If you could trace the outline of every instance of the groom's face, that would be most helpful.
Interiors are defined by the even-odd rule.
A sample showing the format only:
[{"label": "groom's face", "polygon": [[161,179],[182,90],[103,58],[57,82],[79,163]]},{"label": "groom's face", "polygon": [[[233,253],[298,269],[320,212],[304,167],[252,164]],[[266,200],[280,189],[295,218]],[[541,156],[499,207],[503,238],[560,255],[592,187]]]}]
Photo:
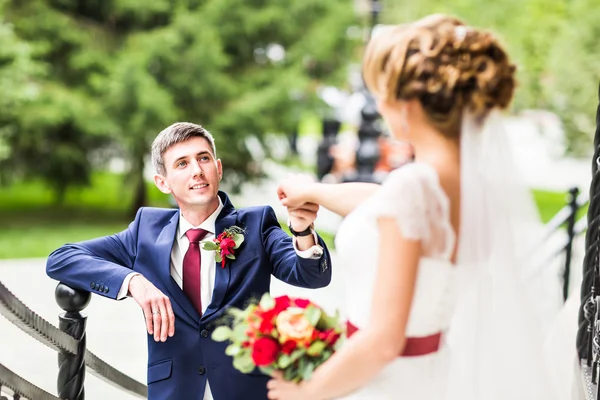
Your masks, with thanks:
[{"label": "groom's face", "polygon": [[166,172],[165,176],[157,175],[154,180],[161,191],[172,194],[181,209],[218,206],[217,196],[222,173],[221,161],[215,157],[208,141],[202,137],[194,137],[183,142],[177,143],[166,150],[163,156]]}]

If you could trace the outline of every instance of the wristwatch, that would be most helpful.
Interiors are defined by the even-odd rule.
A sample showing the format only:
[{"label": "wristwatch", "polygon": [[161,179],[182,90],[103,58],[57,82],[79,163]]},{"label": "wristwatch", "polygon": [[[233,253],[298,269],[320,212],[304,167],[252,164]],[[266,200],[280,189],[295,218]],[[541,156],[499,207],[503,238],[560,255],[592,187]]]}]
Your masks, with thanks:
[{"label": "wristwatch", "polygon": [[292,227],[291,222],[288,221],[288,227],[290,231],[292,234],[293,235],[297,237],[301,237],[308,236],[312,234],[313,225],[312,224],[304,230],[300,232],[295,231]]}]

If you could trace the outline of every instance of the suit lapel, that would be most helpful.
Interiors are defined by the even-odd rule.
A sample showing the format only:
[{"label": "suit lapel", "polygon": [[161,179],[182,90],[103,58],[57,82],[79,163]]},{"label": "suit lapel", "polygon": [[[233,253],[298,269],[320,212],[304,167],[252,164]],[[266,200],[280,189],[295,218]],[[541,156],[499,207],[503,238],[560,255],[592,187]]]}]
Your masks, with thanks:
[{"label": "suit lapel", "polygon": [[163,228],[156,242],[156,251],[158,263],[159,275],[160,279],[164,282],[168,291],[168,295],[170,299],[180,305],[186,315],[180,315],[181,318],[186,319],[189,324],[198,324],[199,319],[199,315],[192,304],[183,291],[171,277],[171,254],[172,248],[175,242],[175,237],[177,230],[180,213],[177,211],[170,220],[168,224]]},{"label": "suit lapel", "polygon": [[[216,263],[215,268],[215,281],[211,303],[207,308],[202,317],[202,321],[208,318],[221,308],[222,303],[229,285],[231,270],[230,266],[228,265],[224,268],[221,267],[221,263]],[[237,224],[237,212],[225,193],[219,191],[219,195],[223,203],[223,209],[216,220],[215,227],[215,236],[217,236],[227,228]]]}]

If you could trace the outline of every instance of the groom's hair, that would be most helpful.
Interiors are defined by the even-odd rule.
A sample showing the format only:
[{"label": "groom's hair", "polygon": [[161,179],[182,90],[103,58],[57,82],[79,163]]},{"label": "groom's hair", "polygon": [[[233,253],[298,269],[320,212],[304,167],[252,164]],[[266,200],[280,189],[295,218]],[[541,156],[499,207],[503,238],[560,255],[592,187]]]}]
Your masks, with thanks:
[{"label": "groom's hair", "polygon": [[178,143],[186,141],[194,137],[201,137],[207,140],[211,147],[213,155],[216,159],[216,149],[214,139],[210,132],[200,125],[187,122],[178,122],[171,125],[160,132],[153,142],[151,150],[152,160],[153,165],[157,173],[161,175],[166,175],[166,170],[163,158],[164,153],[172,146]]}]

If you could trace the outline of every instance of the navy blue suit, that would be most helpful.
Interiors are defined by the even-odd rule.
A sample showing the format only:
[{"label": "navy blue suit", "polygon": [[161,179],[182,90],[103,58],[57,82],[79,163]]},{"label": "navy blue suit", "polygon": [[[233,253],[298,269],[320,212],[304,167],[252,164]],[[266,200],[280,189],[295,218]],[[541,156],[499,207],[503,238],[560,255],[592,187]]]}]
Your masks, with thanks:
[{"label": "navy blue suit", "polygon": [[[323,241],[319,240],[325,252],[320,259],[305,259],[298,256],[293,248],[291,238],[281,229],[272,207],[262,206],[236,210],[223,192],[218,192],[224,206],[216,222],[216,235],[235,224],[245,229],[245,241],[236,252],[236,260],[228,260],[225,268],[217,264],[212,302],[201,317],[185,294],[170,275],[170,258],[180,217],[178,209],[141,208],[127,229],[117,234],[61,247],[50,255],[47,262],[47,272],[50,277],[74,287],[115,299],[125,277],[133,271],[141,273],[170,299],[175,316],[175,335],[164,342],[155,342],[152,336],[148,334],[148,379],[149,399],[203,400],[207,377],[215,400],[266,400],[266,383],[269,378],[259,372],[243,375],[232,367],[232,357],[225,355],[226,344],[211,340],[211,333],[222,321],[228,307],[244,308],[250,299],[258,298],[270,288],[271,274],[292,285],[311,288],[327,286],[331,280],[330,257]],[[144,323],[141,316],[139,323]]]}]

